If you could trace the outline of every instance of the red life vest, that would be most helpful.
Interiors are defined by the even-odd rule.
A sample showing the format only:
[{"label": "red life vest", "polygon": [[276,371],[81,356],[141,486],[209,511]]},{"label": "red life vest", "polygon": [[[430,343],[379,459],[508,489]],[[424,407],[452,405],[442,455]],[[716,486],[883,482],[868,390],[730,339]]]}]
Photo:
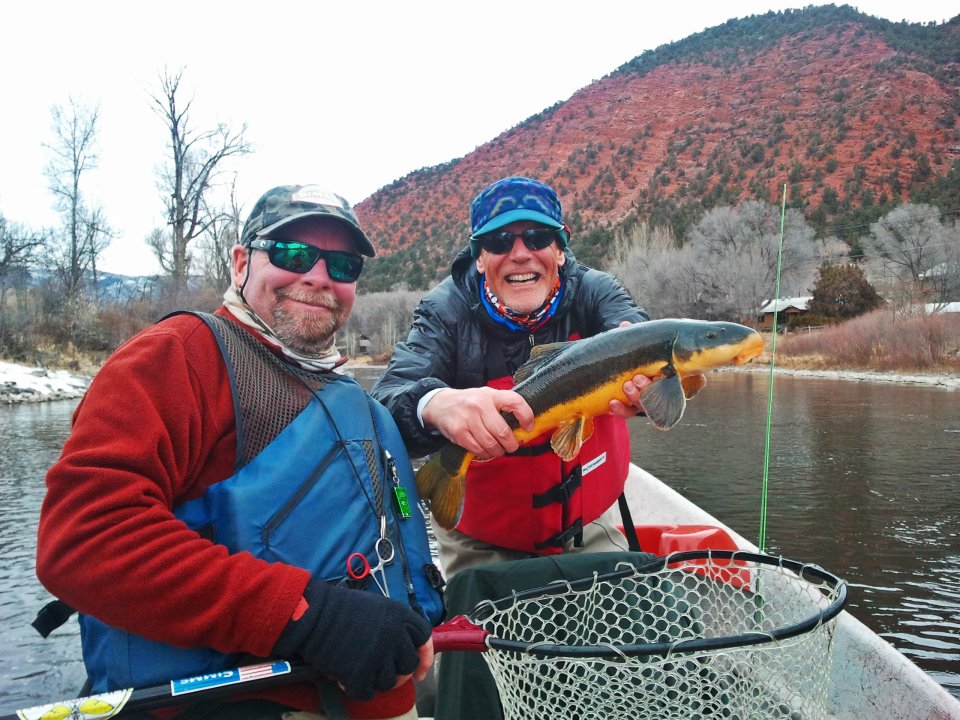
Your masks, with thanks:
[{"label": "red life vest", "polygon": [[[608,414],[594,418],[594,433],[583,445],[577,458],[565,463],[552,451],[549,442],[552,432],[546,433],[524,445],[515,453],[489,461],[472,463],[468,470],[463,514],[456,529],[472,537],[504,548],[543,554],[563,553],[566,541],[580,535],[583,527],[603,514],[617,499],[623,490],[630,460],[629,438],[626,423],[622,418]],[[499,389],[513,388],[510,376],[489,381],[486,385]]]}]

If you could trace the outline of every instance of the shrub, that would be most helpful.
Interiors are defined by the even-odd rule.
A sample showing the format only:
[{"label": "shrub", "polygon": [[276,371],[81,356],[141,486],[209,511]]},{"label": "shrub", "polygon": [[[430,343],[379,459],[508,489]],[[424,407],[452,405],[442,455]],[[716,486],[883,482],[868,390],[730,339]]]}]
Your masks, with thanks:
[{"label": "shrub", "polygon": [[881,371],[935,371],[960,372],[960,314],[935,314],[898,315],[888,309],[881,309],[839,324],[824,328],[814,333],[801,333],[787,336],[778,347],[784,357],[819,356],[824,367],[866,369]]}]

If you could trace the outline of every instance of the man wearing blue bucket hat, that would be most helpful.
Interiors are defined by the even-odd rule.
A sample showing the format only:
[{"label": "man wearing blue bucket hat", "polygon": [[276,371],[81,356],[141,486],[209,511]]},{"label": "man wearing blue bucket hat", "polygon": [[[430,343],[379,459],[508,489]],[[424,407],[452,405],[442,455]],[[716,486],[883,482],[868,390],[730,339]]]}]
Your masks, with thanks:
[{"label": "man wearing blue bucket hat", "polygon": [[512,412],[524,427],[531,428],[533,415],[527,403],[511,389],[513,373],[529,358],[532,346],[592,336],[625,323],[643,322],[649,318],[612,276],[578,263],[568,246],[571,232],[563,220],[561,203],[553,188],[527,177],[507,177],[484,188],[471,203],[469,244],[455,258],[450,276],[420,300],[408,338],[397,345],[387,369],[371,393],[391,410],[412,456],[433,453],[449,440],[473,453],[479,461],[468,470],[463,516],[454,530],[435,527],[442,565],[448,578],[462,569],[492,562],[567,552],[627,550],[628,542],[605,513],[621,496],[629,463],[629,441],[624,419],[641,410],[639,394],[649,381],[639,376],[623,386],[631,407],[613,401],[610,414],[596,419],[594,435],[585,443],[579,456],[566,463],[550,450],[548,434],[520,447],[500,413]]}]

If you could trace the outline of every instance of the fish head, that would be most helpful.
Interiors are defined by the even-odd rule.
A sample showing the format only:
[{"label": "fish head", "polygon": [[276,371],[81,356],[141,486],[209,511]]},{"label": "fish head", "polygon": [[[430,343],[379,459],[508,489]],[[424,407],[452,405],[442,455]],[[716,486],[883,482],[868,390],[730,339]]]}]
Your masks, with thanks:
[{"label": "fish head", "polygon": [[733,322],[712,322],[689,320],[678,323],[673,345],[674,367],[683,375],[704,371],[728,365],[741,365],[760,355],[764,349],[764,343],[759,333],[753,329]]}]

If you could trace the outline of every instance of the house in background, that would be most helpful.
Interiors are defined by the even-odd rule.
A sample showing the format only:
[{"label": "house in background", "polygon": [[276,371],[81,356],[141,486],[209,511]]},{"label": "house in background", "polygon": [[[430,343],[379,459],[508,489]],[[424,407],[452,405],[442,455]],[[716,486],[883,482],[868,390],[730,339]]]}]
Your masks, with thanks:
[{"label": "house in background", "polygon": [[773,326],[774,313],[777,313],[777,328],[785,327],[792,318],[806,314],[808,310],[808,305],[813,296],[802,296],[804,297],[782,298],[769,302],[761,308],[758,320],[761,329],[772,330]]},{"label": "house in background", "polygon": [[960,313],[960,302],[947,302],[943,303],[926,303],[924,308],[927,315],[943,313]]}]

